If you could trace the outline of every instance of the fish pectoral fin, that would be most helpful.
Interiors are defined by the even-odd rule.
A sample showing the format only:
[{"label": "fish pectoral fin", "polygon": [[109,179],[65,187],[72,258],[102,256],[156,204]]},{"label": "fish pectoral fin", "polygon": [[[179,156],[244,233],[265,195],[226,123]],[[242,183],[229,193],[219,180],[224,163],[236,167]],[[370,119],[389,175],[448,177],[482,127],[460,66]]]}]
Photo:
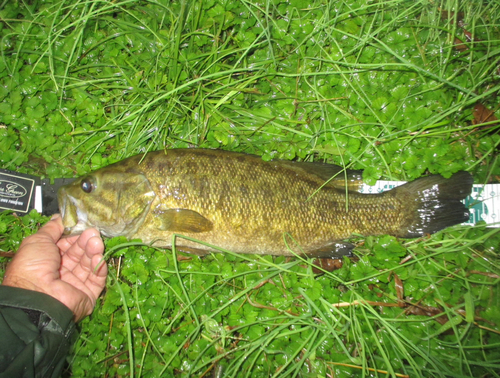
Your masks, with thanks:
[{"label": "fish pectoral fin", "polygon": [[344,256],[348,256],[348,257],[352,256],[352,250],[354,249],[354,245],[352,243],[344,242],[335,242],[330,244],[329,244],[317,249],[309,251],[305,254],[309,257],[326,258],[336,258]]},{"label": "fish pectoral fin", "polygon": [[213,227],[213,223],[200,214],[198,212],[186,209],[168,209],[164,210],[158,209],[153,211],[158,224],[157,228],[162,231],[178,232],[183,233],[198,233],[210,231]]}]

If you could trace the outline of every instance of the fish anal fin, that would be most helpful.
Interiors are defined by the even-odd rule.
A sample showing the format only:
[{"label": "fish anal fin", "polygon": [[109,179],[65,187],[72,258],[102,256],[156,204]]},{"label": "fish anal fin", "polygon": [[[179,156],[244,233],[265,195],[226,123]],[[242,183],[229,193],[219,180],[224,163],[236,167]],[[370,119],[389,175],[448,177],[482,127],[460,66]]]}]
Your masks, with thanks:
[{"label": "fish anal fin", "polygon": [[207,232],[213,229],[213,223],[202,215],[195,211],[187,209],[166,209],[158,208],[153,211],[157,226],[160,231],[166,231],[184,233],[198,233]]},{"label": "fish anal fin", "polygon": [[194,255],[202,257],[203,256],[205,256],[211,253],[213,251],[190,247],[182,246],[176,246],[176,249],[180,251],[185,253]]},{"label": "fish anal fin", "polygon": [[334,242],[321,247],[320,248],[309,251],[306,254],[307,257],[316,258],[338,258],[344,256],[348,256],[348,257],[352,256],[352,250],[354,249],[354,245],[352,243],[344,242]]}]

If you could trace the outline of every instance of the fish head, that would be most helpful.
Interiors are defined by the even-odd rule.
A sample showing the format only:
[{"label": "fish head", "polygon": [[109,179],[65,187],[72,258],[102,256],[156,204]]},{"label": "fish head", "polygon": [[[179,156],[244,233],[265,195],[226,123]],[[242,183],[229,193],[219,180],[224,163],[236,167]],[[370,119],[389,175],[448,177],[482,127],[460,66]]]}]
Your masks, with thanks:
[{"label": "fish head", "polygon": [[132,236],[141,225],[145,218],[156,195],[145,175],[139,172],[131,172],[121,167],[110,166],[81,177],[69,184],[61,187],[58,192],[58,203],[66,235],[77,235],[89,228],[96,228],[104,235],[109,237],[120,236]]}]

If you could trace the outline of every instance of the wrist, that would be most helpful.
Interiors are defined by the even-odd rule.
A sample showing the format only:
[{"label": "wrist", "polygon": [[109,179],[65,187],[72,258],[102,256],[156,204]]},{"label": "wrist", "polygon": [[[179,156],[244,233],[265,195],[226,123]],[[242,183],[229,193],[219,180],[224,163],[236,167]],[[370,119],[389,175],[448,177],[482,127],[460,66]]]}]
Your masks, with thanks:
[{"label": "wrist", "polygon": [[25,278],[18,276],[6,273],[3,280],[2,285],[4,286],[15,287],[23,289],[35,291],[44,293],[46,292],[42,290],[36,285],[31,281]]}]

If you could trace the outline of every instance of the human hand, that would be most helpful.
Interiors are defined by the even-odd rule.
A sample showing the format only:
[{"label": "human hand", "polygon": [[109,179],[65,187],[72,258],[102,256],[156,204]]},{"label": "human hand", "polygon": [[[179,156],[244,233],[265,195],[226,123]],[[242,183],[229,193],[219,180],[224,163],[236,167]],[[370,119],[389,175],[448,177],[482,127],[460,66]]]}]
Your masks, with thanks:
[{"label": "human hand", "polygon": [[104,245],[98,231],[94,229],[85,230],[82,234],[61,239],[64,229],[60,215],[56,215],[36,233],[24,239],[15,256],[6,269],[2,285],[17,287],[40,292],[47,294],[57,299],[69,308],[74,313],[75,321],[79,321],[92,312],[97,299],[105,285],[107,274],[107,266],[103,258]]}]

